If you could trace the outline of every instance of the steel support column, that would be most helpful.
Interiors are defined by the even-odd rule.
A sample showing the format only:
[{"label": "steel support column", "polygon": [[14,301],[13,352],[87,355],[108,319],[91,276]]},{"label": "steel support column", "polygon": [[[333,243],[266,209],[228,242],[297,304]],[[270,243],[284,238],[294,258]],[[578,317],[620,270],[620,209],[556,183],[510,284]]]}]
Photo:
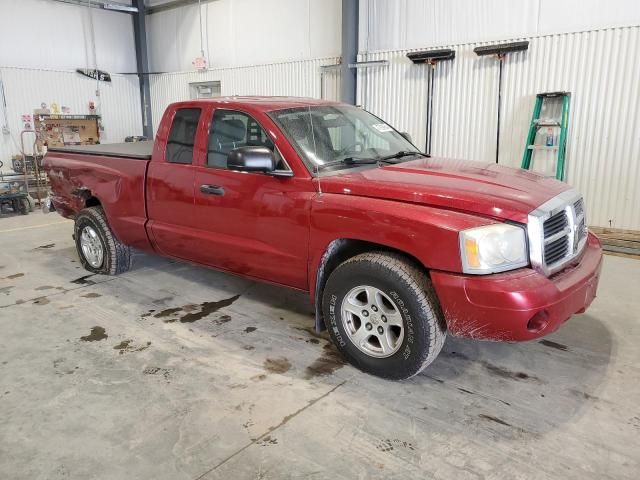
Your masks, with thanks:
[{"label": "steel support column", "polygon": [[357,63],[358,45],[359,15],[359,0],[342,0],[342,51],[341,74],[341,93],[343,102],[355,105],[357,92],[357,69],[348,65]]},{"label": "steel support column", "polygon": [[137,12],[132,15],[134,26],[135,49],[136,53],[137,72],[139,79],[142,117],[143,135],[150,139],[153,137],[151,104],[148,61],[146,33],[145,13],[145,7],[144,0],[134,0],[133,5],[137,8]]}]

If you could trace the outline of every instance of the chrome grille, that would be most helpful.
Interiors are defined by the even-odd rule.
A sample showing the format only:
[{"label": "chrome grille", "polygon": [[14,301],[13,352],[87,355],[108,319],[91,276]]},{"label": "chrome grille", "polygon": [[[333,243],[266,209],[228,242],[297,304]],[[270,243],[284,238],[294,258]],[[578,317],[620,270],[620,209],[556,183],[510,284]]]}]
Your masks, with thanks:
[{"label": "chrome grille", "polygon": [[545,244],[544,255],[545,263],[549,265],[553,264],[560,260],[566,256],[569,248],[568,236],[564,236],[552,242]]},{"label": "chrome grille", "polygon": [[556,235],[560,232],[564,231],[568,225],[568,220],[565,210],[547,219],[544,223],[544,235],[545,239]]},{"label": "chrome grille", "polygon": [[528,229],[531,262],[533,267],[548,275],[552,274],[562,269],[581,253],[586,244],[587,232],[583,199],[576,191],[569,190],[550,200],[529,214]]}]

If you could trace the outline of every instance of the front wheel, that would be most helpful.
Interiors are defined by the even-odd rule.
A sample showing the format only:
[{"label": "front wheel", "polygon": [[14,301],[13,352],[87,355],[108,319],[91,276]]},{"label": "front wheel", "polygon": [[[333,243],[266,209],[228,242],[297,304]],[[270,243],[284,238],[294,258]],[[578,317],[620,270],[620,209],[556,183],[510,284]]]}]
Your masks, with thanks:
[{"label": "front wheel", "polygon": [[75,219],[74,236],[79,257],[84,268],[93,273],[115,275],[128,271],[131,265],[131,255],[130,248],[119,241],[112,232],[107,222],[105,213],[100,206],[83,209]]},{"label": "front wheel", "polygon": [[404,257],[393,253],[381,252],[371,252],[356,256],[339,265],[331,274],[324,289],[323,300],[323,311],[328,330],[338,349],[356,366],[366,372],[389,379],[404,379],[416,375],[430,364],[438,356],[446,337],[446,327],[436,294],[427,275]]}]

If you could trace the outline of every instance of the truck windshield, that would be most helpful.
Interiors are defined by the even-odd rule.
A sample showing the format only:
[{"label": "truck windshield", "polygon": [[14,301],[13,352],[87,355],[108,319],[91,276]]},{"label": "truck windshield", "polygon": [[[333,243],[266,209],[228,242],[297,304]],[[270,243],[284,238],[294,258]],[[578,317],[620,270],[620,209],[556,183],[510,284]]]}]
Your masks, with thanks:
[{"label": "truck windshield", "polygon": [[320,169],[341,169],[368,164],[376,164],[376,160],[395,158],[400,161],[411,158],[413,153],[421,155],[417,148],[393,128],[375,116],[357,107],[342,105],[326,105],[285,109],[270,112],[271,118],[280,126],[312,173],[316,172]]}]

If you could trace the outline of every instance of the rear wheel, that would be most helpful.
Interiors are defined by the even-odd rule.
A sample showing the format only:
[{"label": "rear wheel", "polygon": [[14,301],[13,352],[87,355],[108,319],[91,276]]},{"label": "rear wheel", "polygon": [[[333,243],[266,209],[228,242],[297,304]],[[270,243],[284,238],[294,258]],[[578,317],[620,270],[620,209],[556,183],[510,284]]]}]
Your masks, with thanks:
[{"label": "rear wheel", "polygon": [[35,208],[35,201],[30,195],[25,198],[27,199],[29,206],[29,212],[34,212]]},{"label": "rear wheel", "polygon": [[373,252],[359,255],[344,262],[332,272],[325,287],[323,298],[323,313],[329,332],[338,349],[356,366],[366,372],[389,379],[405,379],[417,374],[429,365],[438,355],[446,337],[446,327],[435,292],[427,275],[403,256],[384,252]]},{"label": "rear wheel", "polygon": [[131,255],[130,248],[120,242],[115,236],[108,225],[103,209],[97,206],[84,209],[78,215],[75,221],[74,236],[79,257],[84,268],[93,273],[112,275],[123,273],[130,269],[131,263]]},{"label": "rear wheel", "polygon": [[19,201],[18,207],[19,213],[23,215],[27,215],[30,211],[30,206],[29,202],[27,198],[20,198]]}]

